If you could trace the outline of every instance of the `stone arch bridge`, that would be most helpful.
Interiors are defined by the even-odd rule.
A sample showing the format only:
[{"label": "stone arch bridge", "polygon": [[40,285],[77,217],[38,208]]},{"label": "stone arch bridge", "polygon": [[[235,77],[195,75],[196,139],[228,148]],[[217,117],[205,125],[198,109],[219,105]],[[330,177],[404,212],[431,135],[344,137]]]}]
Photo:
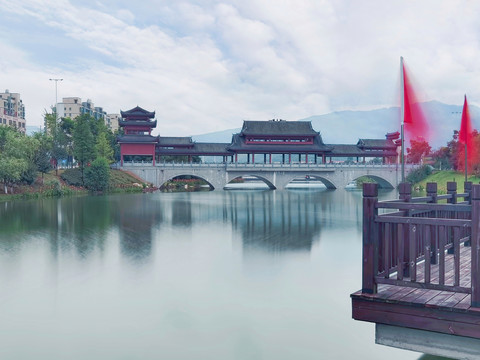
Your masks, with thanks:
[{"label": "stone arch bridge", "polygon": [[[132,172],[139,177],[155,186],[160,187],[166,182],[178,176],[187,175],[198,177],[209,183],[214,190],[221,190],[234,179],[241,176],[253,176],[263,181],[272,189],[284,189],[288,183],[295,179],[304,178],[308,176],[322,181],[328,189],[344,188],[353,181],[363,176],[369,176],[379,183],[380,188],[395,188],[401,180],[401,170],[399,164],[383,165],[373,165],[357,164],[353,165],[325,164],[244,164],[237,163],[227,164],[175,164],[169,163],[152,165],[139,163],[125,164],[120,169]],[[414,166],[406,165],[405,170],[406,174],[413,170]]]}]

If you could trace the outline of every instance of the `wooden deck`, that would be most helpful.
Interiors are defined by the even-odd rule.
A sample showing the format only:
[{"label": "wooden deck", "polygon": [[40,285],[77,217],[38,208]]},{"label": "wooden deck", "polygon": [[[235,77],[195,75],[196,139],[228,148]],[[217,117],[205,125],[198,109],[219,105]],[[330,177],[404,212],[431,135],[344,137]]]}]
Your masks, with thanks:
[{"label": "wooden deck", "polygon": [[[445,225],[440,225],[439,219],[431,215],[421,221],[411,217],[404,212],[400,217],[408,217],[408,221],[392,232],[385,229],[385,218],[394,219],[388,215],[383,219],[378,214],[364,216],[364,234],[363,289],[351,294],[353,319],[377,323],[469,337],[480,339],[480,309],[472,299],[477,293],[476,285],[479,277],[474,273],[472,285],[472,261],[477,262],[478,256],[469,244],[471,239],[478,237],[478,221],[465,220],[469,217],[455,215],[449,206],[449,220],[442,219],[442,224],[450,223],[455,227],[448,231]],[[461,229],[451,220],[460,218],[466,221]],[[436,260],[431,261],[430,250],[436,244]],[[390,205],[375,202],[375,209]],[[480,185],[474,185],[476,194],[480,194]],[[472,241],[473,248],[479,249],[478,242]],[[420,227],[420,222],[429,227],[428,231]],[[364,212],[369,209],[368,201],[364,205]],[[466,200],[472,195],[463,194]],[[417,224],[413,229],[410,220]],[[432,201],[431,196],[426,202]],[[438,235],[432,235],[436,230]],[[405,250],[405,245],[411,246]],[[438,204],[435,211],[439,209]]]}]

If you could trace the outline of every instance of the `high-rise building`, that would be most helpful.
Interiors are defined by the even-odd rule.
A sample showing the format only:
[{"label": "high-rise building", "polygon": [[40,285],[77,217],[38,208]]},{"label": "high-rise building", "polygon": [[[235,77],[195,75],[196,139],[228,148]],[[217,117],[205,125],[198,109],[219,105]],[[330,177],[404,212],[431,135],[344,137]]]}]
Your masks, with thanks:
[{"label": "high-rise building", "polygon": [[106,124],[109,129],[113,132],[117,131],[119,128],[119,120],[121,120],[121,118],[120,114],[107,114],[106,120]]},{"label": "high-rise building", "polygon": [[81,98],[77,97],[64,97],[61,102],[57,104],[58,110],[58,118],[68,117],[74,120],[78,116],[85,114],[88,114],[97,120],[103,120],[107,127],[113,131],[118,130],[118,120],[121,116],[118,114],[108,114],[104,111],[102,107],[95,107],[93,102],[89,99],[83,103]]},{"label": "high-rise building", "polygon": [[95,107],[92,101],[88,98],[86,102],[82,102],[81,98],[77,97],[65,97],[62,102],[57,104],[57,109],[59,118],[64,117],[68,117],[74,120],[78,115],[88,114],[98,120],[106,121],[106,113],[102,107]]},{"label": "high-rise building", "polygon": [[19,93],[10,93],[9,90],[5,90],[5,92],[0,94],[0,124],[3,125],[14,127],[18,129],[23,132],[26,132],[25,108],[21,99]]}]

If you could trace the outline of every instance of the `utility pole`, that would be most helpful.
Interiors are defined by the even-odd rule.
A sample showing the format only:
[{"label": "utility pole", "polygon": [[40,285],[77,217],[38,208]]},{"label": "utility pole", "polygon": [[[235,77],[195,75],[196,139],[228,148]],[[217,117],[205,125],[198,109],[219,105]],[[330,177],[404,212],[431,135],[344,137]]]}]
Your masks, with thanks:
[{"label": "utility pole", "polygon": [[48,80],[53,81],[55,81],[55,118],[57,123],[58,121],[58,108],[57,110],[58,105],[57,88],[58,81],[63,81],[63,78],[51,78]]}]

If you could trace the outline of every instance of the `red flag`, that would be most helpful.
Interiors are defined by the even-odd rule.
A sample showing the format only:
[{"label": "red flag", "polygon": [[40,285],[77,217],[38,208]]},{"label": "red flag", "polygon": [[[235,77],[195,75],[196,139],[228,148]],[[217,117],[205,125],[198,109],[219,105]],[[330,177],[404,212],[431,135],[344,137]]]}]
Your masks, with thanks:
[{"label": "red flag", "polygon": [[405,65],[403,63],[403,73],[404,87],[403,91],[404,95],[404,130],[409,140],[416,140],[419,138],[429,141],[430,130],[425,116],[422,110],[414,90],[411,79],[408,73],[407,73]]},{"label": "red flag", "polygon": [[[470,115],[466,95],[465,96],[464,104],[463,108],[460,129],[458,137],[459,143],[464,144],[467,152],[467,165],[471,168],[474,158],[475,154],[473,134]],[[460,149],[459,154],[459,166],[465,162],[465,156],[464,149]]]}]

